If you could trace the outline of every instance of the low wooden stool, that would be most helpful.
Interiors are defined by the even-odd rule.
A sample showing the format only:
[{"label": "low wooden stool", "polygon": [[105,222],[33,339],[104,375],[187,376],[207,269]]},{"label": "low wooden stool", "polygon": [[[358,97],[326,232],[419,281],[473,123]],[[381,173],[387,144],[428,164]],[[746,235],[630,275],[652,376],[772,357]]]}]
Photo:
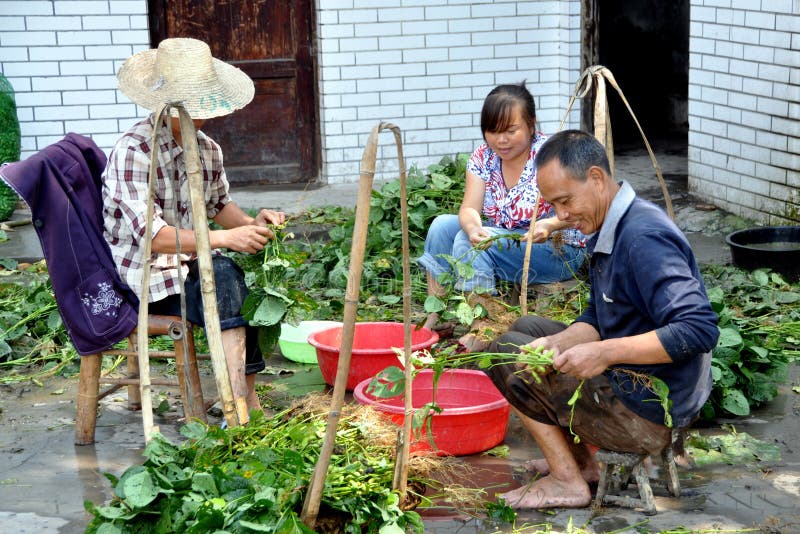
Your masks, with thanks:
[{"label": "low wooden stool", "polygon": [[[643,462],[648,456],[635,453],[621,452],[599,449],[595,455],[595,460],[601,465],[600,476],[594,506],[598,508],[607,503],[630,508],[641,508],[646,515],[653,515],[657,513],[649,478]],[[674,449],[676,441],[680,435],[678,431],[672,430],[672,441],[661,453],[664,472],[664,482],[667,490],[673,497],[680,497],[681,491],[674,456]],[[631,480],[636,483],[639,493],[639,498],[628,496],[618,495],[622,490],[626,489]]]},{"label": "low wooden stool", "polygon": [[[94,443],[98,404],[102,398],[126,386],[128,387],[128,407],[132,410],[141,410],[141,405],[138,357],[136,347],[137,332],[135,328],[128,338],[129,349],[110,349],[99,353],[81,356],[76,415],[75,445],[88,445]],[[173,351],[148,351],[148,359],[165,358],[175,358],[177,379],[155,378],[150,381],[152,385],[176,387],[180,388],[185,418],[197,418],[206,422],[205,408],[197,363],[197,359],[208,356],[196,354],[191,324],[185,331],[180,317],[172,316],[150,315],[148,319],[148,336],[167,335],[173,340]],[[104,355],[124,355],[127,359],[127,376],[120,378],[101,377],[102,359]],[[99,384],[109,384],[110,387],[101,392]],[[184,350],[183,341],[186,337],[188,352]]]}]

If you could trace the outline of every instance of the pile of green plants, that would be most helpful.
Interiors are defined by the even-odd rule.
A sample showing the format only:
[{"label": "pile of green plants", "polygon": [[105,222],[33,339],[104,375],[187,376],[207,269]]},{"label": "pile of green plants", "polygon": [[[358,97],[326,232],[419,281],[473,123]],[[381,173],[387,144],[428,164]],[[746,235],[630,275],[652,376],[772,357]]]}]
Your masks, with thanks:
[{"label": "pile of green plants", "polygon": [[788,366],[800,358],[800,308],[797,304],[800,299],[800,283],[790,284],[778,274],[767,270],[745,271],[729,266],[708,265],[703,272],[711,305],[719,316],[720,340],[713,352],[712,369],[714,384],[711,397],[704,407],[702,415],[707,418],[723,415],[747,416],[752,409],[770,402],[778,394],[778,386],[786,382]]},{"label": "pile of green plants", "polygon": [[56,305],[49,277],[43,261],[21,270],[17,269],[18,263],[13,260],[0,260],[0,374],[0,384],[31,380],[37,381],[45,377],[75,367],[73,360],[77,355],[72,346]]},{"label": "pile of green plants", "polygon": [[[86,533],[169,532],[260,532],[303,533],[314,532],[301,522],[300,515],[308,485],[319,457],[327,420],[327,411],[306,402],[270,417],[254,410],[248,425],[224,430],[197,422],[186,424],[181,431],[186,440],[178,446],[156,434],[144,450],[145,464],[128,468],[119,478],[106,474],[116,491],[109,505],[84,504],[93,517]],[[350,407],[342,415],[328,474],[322,495],[316,531],[360,533],[373,532],[397,534],[409,531],[422,532],[422,522],[416,511],[401,508],[398,494],[391,490],[394,467],[394,426],[362,407]],[[423,489],[428,481],[413,469],[409,473],[409,487]]]},{"label": "pile of green plants", "polygon": [[[0,73],[0,163],[18,161],[20,156],[21,144],[21,133],[17,114],[13,88],[6,78]],[[0,180],[0,221],[8,220],[15,208],[18,197],[12,189]]]},{"label": "pile of green plants", "polygon": [[[235,255],[236,260],[250,277],[249,282],[257,291],[248,304],[249,315],[254,317],[257,309],[261,317],[275,317],[282,314],[289,321],[308,319],[340,319],[348,276],[355,216],[354,211],[341,208],[324,208],[306,212],[289,224],[327,228],[324,239],[307,239],[295,238],[281,239],[280,251],[266,250],[254,255]],[[365,250],[360,295],[359,320],[402,320],[402,248],[400,180],[396,179],[373,189],[370,204],[369,228]],[[406,182],[409,230],[409,244],[411,260],[421,255],[427,231],[434,217],[442,213],[456,213],[463,197],[467,154],[462,154],[454,158],[446,157],[423,172],[414,166],[409,170]],[[419,302],[425,300],[425,281],[419,270],[413,269],[412,287]],[[264,275],[276,264],[280,264],[280,276],[267,280]]]}]

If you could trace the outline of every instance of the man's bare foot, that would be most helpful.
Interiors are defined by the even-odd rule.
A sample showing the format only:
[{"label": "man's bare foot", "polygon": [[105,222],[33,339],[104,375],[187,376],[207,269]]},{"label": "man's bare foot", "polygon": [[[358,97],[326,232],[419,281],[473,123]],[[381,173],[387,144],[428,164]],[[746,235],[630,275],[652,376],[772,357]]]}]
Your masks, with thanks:
[{"label": "man's bare foot", "polygon": [[499,495],[511,507],[518,510],[548,508],[582,508],[588,506],[591,502],[591,492],[586,482],[573,484],[567,483],[549,476],[545,476],[521,487]]},{"label": "man's bare foot", "polygon": [[[545,458],[535,459],[526,461],[523,465],[526,471],[530,473],[536,473],[545,476],[550,474],[550,468]],[[592,465],[583,467],[581,470],[581,475],[587,483],[595,483],[599,481],[599,467],[593,462]]]}]

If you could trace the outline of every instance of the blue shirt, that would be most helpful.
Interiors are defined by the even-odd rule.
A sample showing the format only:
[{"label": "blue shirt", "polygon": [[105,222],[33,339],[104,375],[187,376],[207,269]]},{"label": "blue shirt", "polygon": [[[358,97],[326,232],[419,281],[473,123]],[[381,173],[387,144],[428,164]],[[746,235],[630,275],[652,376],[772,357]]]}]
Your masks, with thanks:
[{"label": "blue shirt", "polygon": [[695,418],[710,394],[712,385],[710,369],[711,353],[718,339],[717,316],[711,308],[693,252],[685,236],[659,207],[638,197],[627,182],[623,182],[611,205],[600,230],[591,237],[587,247],[592,253],[590,265],[590,301],[587,309],[576,321],[589,323],[599,332],[601,339],[620,338],[654,331],[672,360],[671,364],[613,366],[605,371],[616,394],[627,407],[642,417],[659,424],[665,424],[664,412],[655,395],[640,384],[636,384],[629,374],[614,371],[621,368],[661,378],[669,388],[673,427],[685,427]]}]

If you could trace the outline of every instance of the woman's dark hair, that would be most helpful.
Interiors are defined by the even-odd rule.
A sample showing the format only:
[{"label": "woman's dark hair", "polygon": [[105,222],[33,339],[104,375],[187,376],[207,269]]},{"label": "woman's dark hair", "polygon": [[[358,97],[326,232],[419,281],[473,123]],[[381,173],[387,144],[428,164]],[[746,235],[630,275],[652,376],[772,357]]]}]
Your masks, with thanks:
[{"label": "woman's dark hair", "polygon": [[497,86],[487,96],[484,102],[481,114],[481,130],[485,139],[486,132],[499,132],[507,130],[511,123],[515,106],[519,106],[523,119],[531,129],[535,127],[536,117],[535,103],[533,97],[526,87],[524,81],[518,84],[506,84]]},{"label": "woman's dark hair", "polygon": [[611,175],[610,164],[604,147],[593,135],[579,130],[565,130],[557,133],[548,138],[546,142],[540,147],[535,156],[535,164],[538,169],[553,160],[557,160],[562,167],[570,173],[575,180],[586,182],[588,171],[591,167],[596,166],[604,170],[607,174]]}]

